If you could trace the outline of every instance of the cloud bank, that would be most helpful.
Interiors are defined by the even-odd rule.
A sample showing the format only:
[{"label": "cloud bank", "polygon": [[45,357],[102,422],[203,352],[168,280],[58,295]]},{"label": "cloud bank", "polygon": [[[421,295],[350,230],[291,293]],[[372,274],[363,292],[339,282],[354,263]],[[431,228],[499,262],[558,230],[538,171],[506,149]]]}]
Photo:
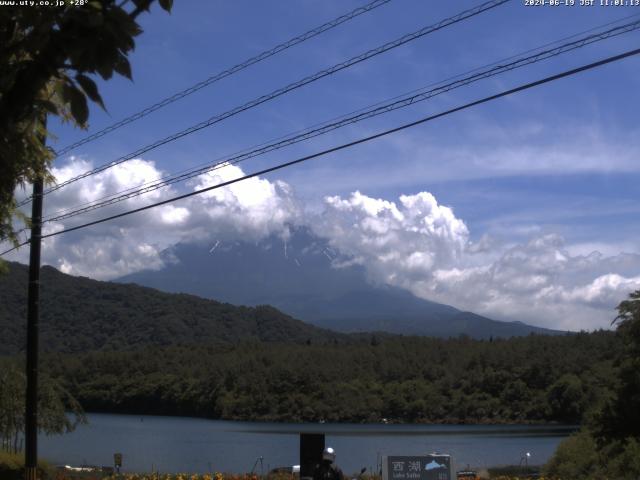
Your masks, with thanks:
[{"label": "cloud bank", "polygon": [[472,244],[466,225],[447,207],[439,205],[433,195],[426,192],[401,196],[398,203],[370,198],[356,192],[349,198],[327,197],[322,220],[313,228],[318,235],[329,239],[332,246],[365,267],[373,280],[407,289],[419,297],[441,302],[499,319],[526,321],[536,325],[569,330],[607,327],[615,313],[613,308],[633,290],[640,288],[640,260],[640,255],[622,254],[606,257],[596,251],[586,255],[570,255],[562,237],[555,235],[536,236],[526,243],[504,247],[493,245],[487,236]]},{"label": "cloud bank", "polygon": [[[211,238],[255,241],[270,235],[288,236],[290,225],[296,224],[301,213],[291,188],[283,182],[252,178],[223,189],[213,190],[181,201],[70,233],[45,239],[43,243],[43,261],[67,273],[101,279],[111,279],[144,269],[160,269],[165,265],[159,254],[165,249],[180,242],[203,242]],[[61,210],[90,202],[157,179],[166,173],[158,169],[152,161],[135,159],[68,186],[46,197],[44,219]],[[181,193],[169,186],[84,215],[64,220],[45,223],[42,231],[46,234],[173,197]],[[188,189],[195,190],[243,176],[243,171],[237,167],[229,165],[198,177],[188,184]],[[92,168],[91,162],[80,159],[73,159],[62,167],[52,169],[59,183]],[[8,258],[28,262],[28,251],[24,249]]]},{"label": "cloud bank", "polygon": [[[440,205],[432,193],[424,192],[401,196],[395,201],[373,198],[357,191],[346,197],[326,196],[321,213],[310,213],[303,208],[290,185],[281,181],[254,178],[141,213],[45,240],[43,246],[43,261],[67,273],[102,279],[110,279],[144,269],[161,269],[165,265],[161,251],[180,242],[208,242],[214,240],[241,240],[255,242],[275,234],[286,240],[292,227],[307,226],[342,254],[336,268],[357,264],[364,266],[371,281],[401,287],[423,298],[444,303],[499,319],[525,321],[535,325],[571,330],[607,327],[615,315],[614,307],[633,290],[640,289],[640,255],[622,253],[606,256],[596,251],[585,254],[570,254],[571,249],[559,235],[535,235],[526,242],[504,245],[486,236],[474,242],[467,226],[450,207]],[[137,159],[112,168],[46,197],[46,214],[95,200],[158,178],[164,174],[152,161]],[[74,219],[44,224],[46,234],[128,209],[135,208],[183,193],[171,186]],[[194,191],[244,175],[237,166],[227,166],[192,180],[185,188]],[[89,161],[75,158],[53,172],[60,182],[93,167]],[[23,249],[8,259],[27,262],[28,250]]]}]

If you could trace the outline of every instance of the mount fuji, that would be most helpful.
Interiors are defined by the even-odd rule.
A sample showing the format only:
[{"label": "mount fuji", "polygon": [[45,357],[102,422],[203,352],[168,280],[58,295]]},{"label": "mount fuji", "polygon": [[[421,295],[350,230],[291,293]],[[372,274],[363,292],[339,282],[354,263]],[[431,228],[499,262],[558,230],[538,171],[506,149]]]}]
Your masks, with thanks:
[{"label": "mount fuji", "polygon": [[162,253],[166,265],[164,269],[142,271],[119,278],[117,282],[134,283],[172,293],[187,293],[232,304],[251,306],[268,304],[298,319],[321,327],[343,332],[382,331],[395,334],[432,336],[445,338],[467,335],[473,338],[483,339],[541,334],[558,334],[562,332],[532,326],[519,322],[503,322],[416,297],[404,289],[369,283],[364,267],[357,265],[336,267],[341,254],[305,229],[297,229],[286,242],[275,235],[259,242],[236,242],[215,241],[211,244],[178,244]]}]

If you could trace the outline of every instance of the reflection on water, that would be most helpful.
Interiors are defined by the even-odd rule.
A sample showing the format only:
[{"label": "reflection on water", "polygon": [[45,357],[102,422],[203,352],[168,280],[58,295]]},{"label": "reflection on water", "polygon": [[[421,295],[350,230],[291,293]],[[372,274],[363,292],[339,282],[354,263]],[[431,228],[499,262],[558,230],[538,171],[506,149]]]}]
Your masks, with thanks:
[{"label": "reflection on water", "polygon": [[[531,453],[529,464],[541,464],[546,462],[562,439],[571,433],[576,427],[542,426],[396,425],[364,424],[285,424],[215,421],[194,418],[97,414],[89,414],[89,425],[81,426],[74,432],[65,436],[40,437],[40,455],[55,464],[73,464],[113,465],[113,453],[123,452],[123,471],[200,472],[209,471],[250,472],[259,457],[263,457],[262,469],[266,472],[271,467],[298,464],[299,433],[326,433],[326,443],[337,450],[337,463],[348,474],[366,467],[370,471],[374,470],[380,455],[416,455],[434,452],[447,453],[453,455],[455,464],[461,468],[468,464],[477,467],[519,463],[526,451]],[[260,474],[261,464],[257,461],[256,471]]]}]

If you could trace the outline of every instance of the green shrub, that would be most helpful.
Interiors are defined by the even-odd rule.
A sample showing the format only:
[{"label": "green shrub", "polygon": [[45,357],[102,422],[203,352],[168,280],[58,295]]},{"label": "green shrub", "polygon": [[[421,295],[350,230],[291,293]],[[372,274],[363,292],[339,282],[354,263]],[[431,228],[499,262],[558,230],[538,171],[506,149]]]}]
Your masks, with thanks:
[{"label": "green shrub", "polygon": [[585,430],[581,430],[568,438],[561,442],[552,458],[543,469],[546,476],[568,479],[578,478],[585,479],[594,474],[598,467],[599,461],[595,441],[591,435]]},{"label": "green shrub", "polygon": [[599,448],[594,438],[587,430],[583,429],[562,442],[551,459],[544,468],[545,475],[552,478],[561,478],[565,480],[604,480],[609,479],[614,480],[637,480],[640,476],[640,440],[630,437],[624,439],[613,441]]}]

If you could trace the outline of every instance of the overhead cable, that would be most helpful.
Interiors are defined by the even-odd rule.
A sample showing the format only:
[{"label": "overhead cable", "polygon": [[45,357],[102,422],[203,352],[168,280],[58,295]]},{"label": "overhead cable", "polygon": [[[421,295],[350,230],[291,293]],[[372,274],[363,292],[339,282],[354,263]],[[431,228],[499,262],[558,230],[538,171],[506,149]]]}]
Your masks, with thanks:
[{"label": "overhead cable", "polygon": [[[213,161],[213,167],[211,161],[202,163],[193,167],[169,174],[162,175],[154,179],[93,200],[58,210],[48,216],[51,217],[120,196],[130,192],[138,191],[148,186],[152,186],[165,181],[169,182],[172,179],[185,174],[207,168],[214,168],[228,162],[230,158],[234,158],[243,155],[247,155],[260,148],[327,125],[356,115],[391,102],[422,92],[428,88],[444,84],[494,66],[500,65],[522,56],[536,52],[540,53],[544,49],[581,36],[640,16],[640,14],[633,14],[571,35],[493,62],[464,72],[410,91],[359,109],[310,126],[291,133],[274,138],[219,158]],[[632,22],[626,25],[621,25],[622,29],[636,22]],[[608,32],[599,32],[599,36]]]},{"label": "overhead cable", "polygon": [[58,157],[63,155],[82,145],[89,143],[111,132],[140,119],[166,106],[190,95],[222,79],[232,75],[250,66],[260,62],[283,51],[317,36],[363,14],[371,11],[391,1],[392,0],[375,0],[365,5],[349,12],[293,38],[227,69],[209,77],[148,107],[63,148],[59,149],[56,153]]},{"label": "overhead cable", "polygon": [[538,51],[534,54],[506,63],[491,64],[492,68],[478,69],[475,74],[444,84],[426,91],[418,91],[384,104],[377,104],[372,108],[318,127],[285,137],[278,141],[232,156],[152,182],[138,188],[132,188],[96,201],[58,211],[46,217],[44,222],[60,221],[142,195],[176,183],[181,182],[232,164],[237,164],[248,159],[292,145],[329,132],[379,115],[410,106],[416,103],[428,100],[436,96],[487,78],[542,61],[612,37],[640,29],[640,19],[602,32],[595,33],[550,49]]},{"label": "overhead cable", "polygon": [[[504,97],[586,71],[633,56],[640,54],[640,48],[638,48],[572,69],[512,88],[490,96],[408,123],[325,150],[248,174],[240,177],[165,200],[79,225],[43,235],[43,239],[75,231],[168,204],[213,190],[225,187],[244,180],[263,175],[317,158],[367,142],[464,110]],[[1,253],[0,257],[28,243],[26,242]]]},{"label": "overhead cable", "polygon": [[214,116],[188,128],[140,148],[111,162],[97,167],[60,183],[45,190],[44,194],[50,193],[77,181],[106,170],[169,143],[213,125],[242,112],[279,97],[289,92],[326,77],[376,56],[444,28],[475,16],[506,3],[512,0],[490,0],[470,9],[466,10],[432,25],[423,28],[412,33],[406,34],[399,38],[351,58],[347,60],[299,80],[223,113]]}]

